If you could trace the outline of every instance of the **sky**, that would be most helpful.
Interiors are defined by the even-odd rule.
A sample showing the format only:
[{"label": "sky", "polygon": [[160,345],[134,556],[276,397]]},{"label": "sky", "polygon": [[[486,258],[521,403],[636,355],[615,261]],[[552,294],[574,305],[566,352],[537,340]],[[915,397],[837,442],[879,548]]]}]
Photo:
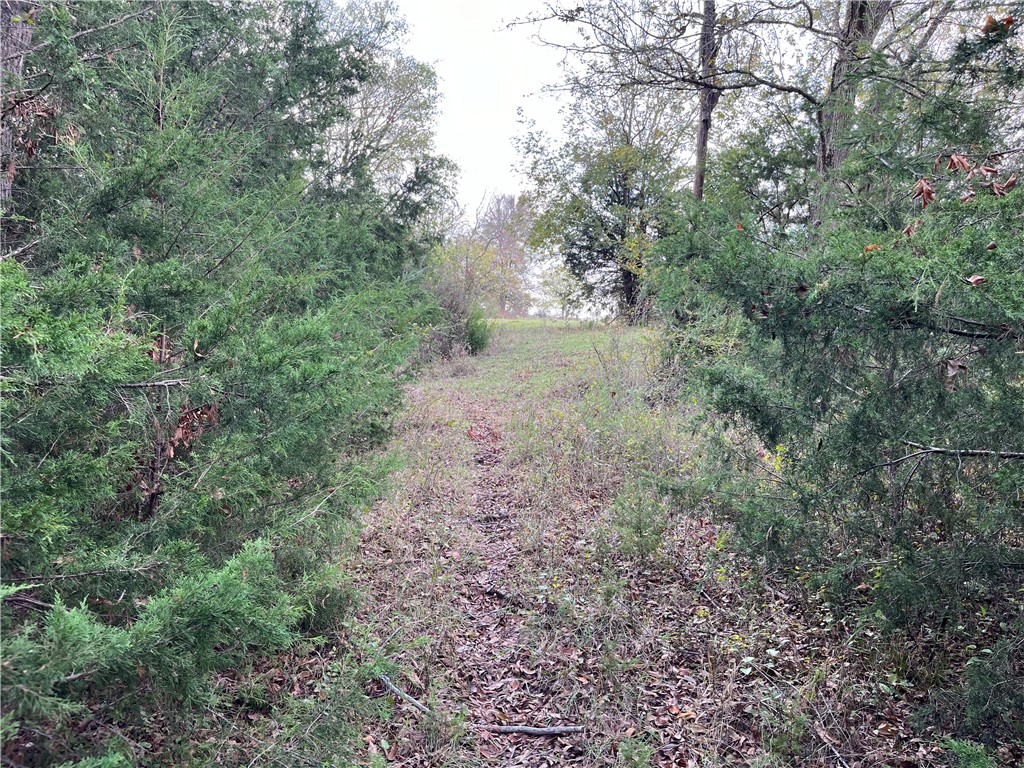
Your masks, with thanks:
[{"label": "sky", "polygon": [[555,132],[560,124],[554,99],[539,92],[545,84],[557,83],[562,53],[533,43],[531,27],[506,28],[507,22],[542,9],[542,0],[399,0],[398,4],[411,27],[406,53],[435,66],[442,95],[441,114],[437,123],[436,151],[453,159],[461,169],[459,200],[469,214],[474,213],[487,195],[494,193],[516,194],[526,185],[513,169],[518,159],[512,139],[523,132],[516,109],[520,108],[542,128]]}]

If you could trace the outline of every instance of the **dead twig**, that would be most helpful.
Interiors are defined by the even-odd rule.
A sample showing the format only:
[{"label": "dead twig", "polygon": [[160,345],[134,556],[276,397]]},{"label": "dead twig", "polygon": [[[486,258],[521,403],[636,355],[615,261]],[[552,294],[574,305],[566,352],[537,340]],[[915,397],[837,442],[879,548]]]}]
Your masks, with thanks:
[{"label": "dead twig", "polygon": [[432,710],[396,686],[387,675],[381,674],[379,678],[389,691],[424,714],[429,715],[433,714]]},{"label": "dead twig", "polygon": [[[914,448],[918,448],[923,452],[947,455],[961,457],[989,457],[1007,460],[1024,460],[1024,452],[1013,452],[971,449],[961,449],[945,448],[925,445],[909,441],[903,441],[908,445]],[[904,461],[908,457],[904,457]]]},{"label": "dead twig", "polygon": [[116,387],[121,388],[152,388],[178,386],[190,386],[190,380],[186,379],[171,379],[162,381],[148,382],[133,382],[117,384]]},{"label": "dead twig", "polygon": [[481,729],[489,732],[503,734],[521,734],[535,736],[568,735],[566,734],[581,733],[584,731],[584,727],[575,725],[567,726],[537,727],[513,725],[506,726],[490,725],[476,725]]},{"label": "dead twig", "polygon": [[[576,725],[540,727],[521,725],[498,725],[474,723],[471,727],[497,734],[519,734],[533,736],[554,736],[580,733],[584,732],[584,727]],[[435,715],[434,711],[395,685],[387,675],[381,673],[378,678],[392,694],[424,714],[430,716]]]}]

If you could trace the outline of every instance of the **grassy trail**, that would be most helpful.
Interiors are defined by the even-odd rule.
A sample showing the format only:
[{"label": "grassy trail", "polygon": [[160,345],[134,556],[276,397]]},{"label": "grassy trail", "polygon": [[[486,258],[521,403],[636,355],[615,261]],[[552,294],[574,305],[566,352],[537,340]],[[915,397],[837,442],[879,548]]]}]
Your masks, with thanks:
[{"label": "grassy trail", "polygon": [[[369,693],[395,707],[365,726],[366,764],[415,766],[674,765],[785,765],[801,751],[800,765],[837,765],[835,730],[855,734],[863,724],[810,707],[832,684],[827,626],[809,626],[791,602],[729,552],[726,537],[702,512],[682,509],[658,491],[650,478],[683,475],[692,464],[680,407],[651,398],[653,349],[642,332],[518,322],[502,323],[486,355],[438,365],[409,394],[410,403],[395,441],[405,462],[391,494],[368,515],[353,564],[365,607],[354,625],[362,628],[362,661],[432,713],[390,693],[379,677],[368,682]],[[584,733],[555,737],[494,733],[480,726],[584,726]]]}]

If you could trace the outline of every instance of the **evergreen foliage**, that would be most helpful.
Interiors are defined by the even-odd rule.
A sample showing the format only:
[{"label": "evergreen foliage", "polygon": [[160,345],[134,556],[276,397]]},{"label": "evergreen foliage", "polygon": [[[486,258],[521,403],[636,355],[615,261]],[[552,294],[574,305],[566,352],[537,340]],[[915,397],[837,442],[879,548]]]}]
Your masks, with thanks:
[{"label": "evergreen foliage", "polygon": [[[862,106],[844,138],[847,158],[831,177],[847,190],[811,222],[805,213],[814,209],[800,130],[788,141],[761,143],[757,128],[715,158],[709,202],[684,209],[658,250],[660,299],[673,318],[671,354],[687,378],[689,395],[701,397],[715,415],[715,446],[697,489],[729,516],[750,551],[792,574],[837,610],[858,611],[892,631],[975,649],[965,665],[919,669],[942,715],[980,739],[1021,734],[1024,555],[1024,447],[1019,426],[1024,423],[1024,243],[1020,236],[1024,199],[1014,184],[1022,169],[1016,152],[1003,155],[1020,125],[1005,121],[1003,80],[989,73],[983,84],[965,75],[963,57],[978,41],[961,43],[927,90],[895,87],[890,78],[865,75]],[[984,56],[996,56],[986,41]]]},{"label": "evergreen foliage", "polygon": [[[444,180],[445,162],[424,157],[397,189],[379,189],[365,173],[338,171],[322,136],[348,119],[348,104],[372,73],[365,53],[338,30],[323,2],[43,2],[33,24],[33,47],[20,78],[4,83],[19,107],[4,114],[19,147],[13,198],[4,202],[2,280],[3,680],[5,756],[25,765],[158,763],[184,747],[203,706],[219,706],[210,673],[292,646],[303,632],[323,632],[345,616],[344,578],[329,555],[350,528],[350,512],[369,504],[380,491],[390,464],[376,454],[400,400],[398,375],[441,310],[404,272],[427,253],[416,228]],[[145,733],[159,734],[160,750],[132,740]],[[117,726],[134,736],[104,744]]]}]

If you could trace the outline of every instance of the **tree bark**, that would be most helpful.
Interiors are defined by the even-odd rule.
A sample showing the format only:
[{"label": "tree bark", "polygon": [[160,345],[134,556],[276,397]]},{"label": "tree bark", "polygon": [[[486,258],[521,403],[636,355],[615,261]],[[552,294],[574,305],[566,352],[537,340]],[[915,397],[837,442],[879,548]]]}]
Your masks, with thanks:
[{"label": "tree bark", "polygon": [[622,297],[623,313],[627,315],[631,320],[635,311],[639,292],[638,280],[636,272],[629,266],[625,266],[621,269],[622,291]]},{"label": "tree bark", "polygon": [[879,31],[886,16],[894,8],[895,0],[850,0],[847,4],[845,19],[839,33],[836,56],[830,78],[828,94],[818,111],[819,139],[817,170],[826,177],[846,159],[849,151],[840,143],[852,121],[858,90],[857,76],[861,66],[864,48],[872,44]]},{"label": "tree bark", "polygon": [[0,105],[3,111],[2,123],[0,123],[0,207],[6,215],[10,206],[15,170],[14,121],[13,107],[24,67],[25,56],[31,45],[32,27],[26,20],[37,15],[37,4],[24,0],[0,0]]},{"label": "tree bark", "polygon": [[716,31],[716,9],[715,0],[705,0],[700,38],[700,62],[701,84],[698,89],[699,109],[699,118],[696,145],[696,164],[693,187],[694,196],[699,201],[703,200],[707,161],[708,148],[713,114],[721,95],[721,91],[714,87],[713,70],[719,47]]}]

